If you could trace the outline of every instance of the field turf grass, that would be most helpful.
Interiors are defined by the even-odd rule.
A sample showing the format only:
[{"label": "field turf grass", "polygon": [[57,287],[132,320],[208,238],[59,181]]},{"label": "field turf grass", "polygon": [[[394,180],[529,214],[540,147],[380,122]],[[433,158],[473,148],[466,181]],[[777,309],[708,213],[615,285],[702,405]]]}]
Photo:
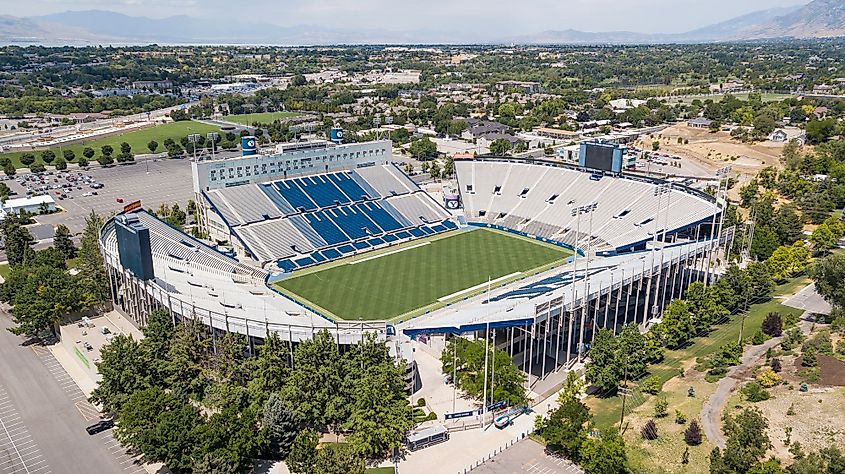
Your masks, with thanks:
[{"label": "field turf grass", "polygon": [[[488,229],[478,229],[470,231],[455,232],[416,241],[329,264],[277,282],[278,289],[310,305],[345,320],[388,320],[404,316],[408,317],[442,306],[447,302],[439,299],[478,285],[483,287],[450,298],[448,303],[485,291],[485,283],[518,272],[523,273],[496,283],[497,285],[540,271],[560,263],[572,253],[566,249],[527,238]],[[404,247],[408,249],[375,258],[369,258]]]},{"label": "field turf grass", "polygon": [[226,121],[250,126],[255,123],[268,124],[278,120],[285,119],[301,115],[295,112],[268,112],[264,113],[243,114],[235,115],[224,116],[222,120]]},{"label": "field turf grass", "polygon": [[[219,127],[192,121],[178,121],[141,129],[136,129],[127,132],[90,140],[85,142],[51,148],[57,156],[62,156],[61,151],[69,149],[74,150],[76,157],[74,163],[82,156],[82,152],[85,147],[92,147],[96,153],[90,161],[94,161],[101,156],[101,147],[108,144],[114,148],[114,158],[120,153],[120,144],[125,141],[131,146],[133,154],[149,154],[147,145],[152,139],[159,143],[156,153],[166,152],[163,143],[167,138],[171,138],[178,142],[187,135],[195,133],[204,135],[210,132],[220,132]],[[0,157],[10,157],[16,168],[24,168],[19,159],[22,152],[1,154]],[[36,158],[36,163],[42,162],[40,158],[41,150],[29,152],[34,154]]]}]

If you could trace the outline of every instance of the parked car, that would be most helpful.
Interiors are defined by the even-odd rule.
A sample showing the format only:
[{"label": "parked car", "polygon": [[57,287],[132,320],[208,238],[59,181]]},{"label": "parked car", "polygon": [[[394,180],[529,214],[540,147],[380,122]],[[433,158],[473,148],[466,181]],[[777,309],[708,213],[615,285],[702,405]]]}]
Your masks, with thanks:
[{"label": "parked car", "polygon": [[110,429],[114,426],[114,421],[110,419],[105,419],[85,428],[89,435],[94,435]]}]

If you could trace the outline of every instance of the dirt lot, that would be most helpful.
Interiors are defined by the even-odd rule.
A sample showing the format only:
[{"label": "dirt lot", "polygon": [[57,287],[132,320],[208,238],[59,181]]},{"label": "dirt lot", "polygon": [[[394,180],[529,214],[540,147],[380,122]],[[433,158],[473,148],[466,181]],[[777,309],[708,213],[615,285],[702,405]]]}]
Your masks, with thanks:
[{"label": "dirt lot", "polygon": [[[733,166],[733,171],[739,174],[754,174],[766,166],[778,166],[784,144],[769,142],[754,144],[747,144],[731,139],[729,133],[723,132],[712,133],[708,130],[688,127],[685,123],[672,126],[660,133],[661,150],[693,159],[714,170],[729,165]],[[643,149],[650,150],[653,139],[645,137],[640,145]],[[690,141],[686,144],[677,144],[678,138]]]}]

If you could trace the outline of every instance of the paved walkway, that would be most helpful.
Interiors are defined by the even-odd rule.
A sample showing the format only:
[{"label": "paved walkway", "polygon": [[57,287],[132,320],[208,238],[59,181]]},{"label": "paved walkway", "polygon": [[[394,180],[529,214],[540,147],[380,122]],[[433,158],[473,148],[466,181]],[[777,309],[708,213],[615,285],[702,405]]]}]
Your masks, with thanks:
[{"label": "paved walkway", "polygon": [[[778,345],[784,337],[782,336],[767,340],[764,344],[748,347],[744,352],[740,364],[731,368],[725,377],[720,380],[716,390],[704,403],[701,412],[702,427],[705,434],[710,441],[721,449],[725,449],[726,441],[721,428],[721,418],[723,409],[729,398],[736,389],[741,380],[738,375],[759,364],[761,360],[769,349]],[[799,326],[803,332],[808,333],[813,321],[808,320],[810,313],[805,313],[801,318]]]}]

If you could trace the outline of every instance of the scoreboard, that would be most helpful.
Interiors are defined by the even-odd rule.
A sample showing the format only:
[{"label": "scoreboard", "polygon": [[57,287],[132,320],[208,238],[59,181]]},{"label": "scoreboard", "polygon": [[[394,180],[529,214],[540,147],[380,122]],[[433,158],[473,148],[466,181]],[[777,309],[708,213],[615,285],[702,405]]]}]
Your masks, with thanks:
[{"label": "scoreboard", "polygon": [[619,145],[610,143],[593,141],[581,143],[579,154],[579,166],[583,168],[599,171],[615,173],[621,173],[626,147]]}]

